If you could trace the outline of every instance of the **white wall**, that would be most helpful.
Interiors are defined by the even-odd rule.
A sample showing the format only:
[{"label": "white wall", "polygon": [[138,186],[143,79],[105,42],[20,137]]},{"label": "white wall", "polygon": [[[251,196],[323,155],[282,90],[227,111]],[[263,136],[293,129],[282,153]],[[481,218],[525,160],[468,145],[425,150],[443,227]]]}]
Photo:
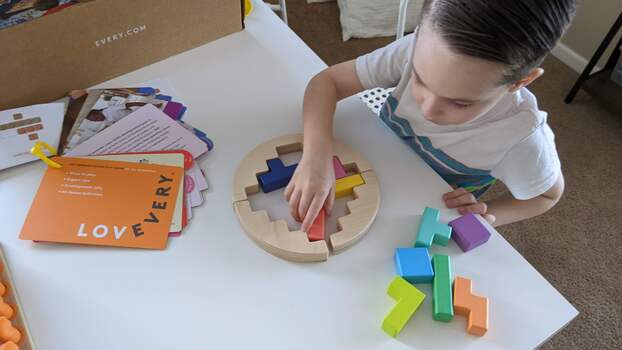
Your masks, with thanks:
[{"label": "white wall", "polygon": [[[553,52],[554,55],[578,72],[582,71],[619,15],[622,11],[622,0],[579,0],[577,15],[573,23],[566,34]],[[620,32],[609,48],[598,65],[603,66],[617,42],[622,35]]]}]

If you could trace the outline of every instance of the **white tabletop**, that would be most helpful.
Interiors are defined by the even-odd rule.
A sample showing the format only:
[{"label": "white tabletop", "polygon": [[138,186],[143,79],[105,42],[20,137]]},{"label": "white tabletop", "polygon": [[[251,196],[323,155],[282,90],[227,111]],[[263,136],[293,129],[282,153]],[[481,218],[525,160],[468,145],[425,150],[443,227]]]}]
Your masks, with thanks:
[{"label": "white tabletop", "polygon": [[416,221],[425,206],[442,207],[441,194],[450,188],[355,97],[339,104],[335,127],[337,138],[365,155],[371,162],[380,181],[382,200],[379,215],[367,236],[355,246],[323,263],[299,264],[277,259],[256,246],[241,230],[231,206],[232,177],[239,160],[256,145],[272,137],[300,131],[302,95],[307,81],[326,65],[262,4],[246,20],[246,30],[111,81],[109,85],[124,86],[159,78],[167,79],[190,109],[184,120],[208,133],[217,144],[214,152],[200,161],[211,183],[204,206],[195,209],[193,220],[180,238],[171,239],[166,251],[154,251],[30,243],[17,238],[45,167],[38,162],[0,172],[0,236],[38,350],[96,349],[337,349],[534,348],[576,317],[577,311],[495,231],[488,244],[463,254],[452,241],[448,247],[433,247],[431,251],[451,254],[454,274],[474,279],[474,292],[490,298],[490,331],[481,339],[465,333],[465,318],[457,317],[448,324],[433,321],[431,313],[431,285],[418,286],[429,297],[396,340],[387,336],[379,326],[394,304],[385,291],[395,274],[392,257],[395,248],[413,245]]}]

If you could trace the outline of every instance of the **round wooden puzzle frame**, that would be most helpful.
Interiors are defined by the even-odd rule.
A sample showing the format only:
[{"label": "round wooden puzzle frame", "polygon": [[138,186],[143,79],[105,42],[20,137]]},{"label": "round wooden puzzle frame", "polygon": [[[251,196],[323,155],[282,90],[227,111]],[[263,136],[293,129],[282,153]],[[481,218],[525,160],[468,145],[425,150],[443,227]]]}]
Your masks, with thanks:
[{"label": "round wooden puzzle frame", "polygon": [[337,143],[333,145],[334,155],[338,156],[347,172],[357,172],[363,177],[365,184],[353,188],[354,199],[346,203],[346,215],[338,218],[338,230],[325,240],[309,241],[307,234],[299,230],[290,231],[285,220],[272,221],[266,210],[253,211],[247,196],[260,192],[260,188],[257,175],[268,172],[267,160],[277,158],[281,155],[302,151],[303,139],[302,133],[275,138],[259,145],[242,160],[235,172],[233,201],[234,209],[241,225],[250,238],[266,251],[276,256],[287,260],[299,262],[314,262],[327,260],[331,252],[336,253],[352,246],[366,234],[378,213],[380,202],[380,194],[378,181],[369,163],[361,156],[343,144]]}]

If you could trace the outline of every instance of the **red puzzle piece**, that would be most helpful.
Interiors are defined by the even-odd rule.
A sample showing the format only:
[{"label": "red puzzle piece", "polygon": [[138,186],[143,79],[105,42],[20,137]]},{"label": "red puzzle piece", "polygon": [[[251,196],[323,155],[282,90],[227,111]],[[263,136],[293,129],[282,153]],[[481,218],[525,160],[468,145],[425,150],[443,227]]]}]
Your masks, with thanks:
[{"label": "red puzzle piece", "polygon": [[307,234],[310,241],[317,241],[325,239],[325,210],[321,209],[312,225],[311,226]]}]

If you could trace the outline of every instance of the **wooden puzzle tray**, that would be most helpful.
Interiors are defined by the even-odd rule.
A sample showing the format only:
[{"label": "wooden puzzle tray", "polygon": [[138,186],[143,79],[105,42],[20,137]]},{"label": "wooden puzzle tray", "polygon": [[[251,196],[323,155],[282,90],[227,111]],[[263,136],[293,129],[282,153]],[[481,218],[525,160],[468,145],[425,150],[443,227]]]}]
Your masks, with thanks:
[{"label": "wooden puzzle tray", "polygon": [[348,172],[360,175],[364,179],[364,184],[352,188],[352,194],[354,199],[346,203],[347,214],[337,219],[337,231],[324,240],[310,241],[306,233],[299,231],[290,231],[285,220],[272,221],[266,210],[252,211],[248,196],[262,191],[257,176],[270,172],[267,161],[285,154],[302,151],[303,139],[301,133],[276,138],[259,145],[242,160],[235,173],[233,203],[235,212],[242,227],[249,237],[265,250],[274,255],[290,261],[307,262],[326,261],[331,253],[339,252],[353,245],[366,234],[378,213],[380,202],[380,194],[378,181],[368,161],[345,145],[338,143],[333,144],[334,153]]}]

